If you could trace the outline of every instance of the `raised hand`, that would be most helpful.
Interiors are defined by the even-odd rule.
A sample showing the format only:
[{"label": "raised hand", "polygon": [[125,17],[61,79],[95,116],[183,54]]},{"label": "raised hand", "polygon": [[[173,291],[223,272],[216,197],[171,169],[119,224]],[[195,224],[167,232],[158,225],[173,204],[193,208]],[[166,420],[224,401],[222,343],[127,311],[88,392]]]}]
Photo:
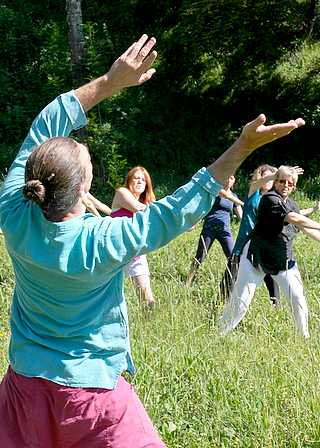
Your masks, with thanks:
[{"label": "raised hand", "polygon": [[292,167],[298,176],[303,174],[304,173],[304,169],[298,166],[294,166]]},{"label": "raised hand", "polygon": [[137,42],[135,42],[115,61],[107,74],[108,82],[113,85],[115,91],[120,90],[127,87],[139,85],[147,81],[152,77],[156,70],[151,67],[157,56],[157,52],[152,50],[156,42],[155,37],[148,38],[147,34],[143,34]]},{"label": "raised hand", "polygon": [[264,123],[266,122],[266,117],[264,114],[260,114],[256,119],[246,124],[243,129],[240,138],[243,142],[247,149],[252,150],[264,145],[272,141],[287,135],[292,131],[297,128],[305,124],[304,120],[300,118],[283,123],[271,125],[266,126]]}]

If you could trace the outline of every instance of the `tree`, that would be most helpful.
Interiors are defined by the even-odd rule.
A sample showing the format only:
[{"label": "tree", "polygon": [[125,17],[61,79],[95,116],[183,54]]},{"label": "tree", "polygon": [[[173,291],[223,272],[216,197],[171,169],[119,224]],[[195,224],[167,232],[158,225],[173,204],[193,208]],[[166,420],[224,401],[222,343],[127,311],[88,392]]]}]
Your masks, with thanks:
[{"label": "tree", "polygon": [[66,0],[66,5],[67,19],[69,27],[69,42],[71,51],[72,71],[74,89],[80,85],[84,84],[85,78],[85,43],[83,31],[82,13],[81,6],[81,0]]}]

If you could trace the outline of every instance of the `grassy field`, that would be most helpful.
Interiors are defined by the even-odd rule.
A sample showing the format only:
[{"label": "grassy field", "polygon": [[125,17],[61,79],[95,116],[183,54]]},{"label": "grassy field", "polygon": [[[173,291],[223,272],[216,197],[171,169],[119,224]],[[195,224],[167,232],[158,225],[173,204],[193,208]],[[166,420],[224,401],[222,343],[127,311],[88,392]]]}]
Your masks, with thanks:
[{"label": "grassy field", "polygon": [[[164,248],[149,256],[154,292],[159,304],[152,313],[147,313],[139,302],[131,282],[127,280],[126,287],[129,310],[132,345],[137,372],[133,380],[140,396],[162,436],[169,448],[256,447],[320,447],[320,427],[319,423],[320,407],[319,391],[320,375],[319,300],[320,268],[320,245],[300,234],[296,240],[295,247],[309,305],[311,338],[306,342],[295,333],[291,315],[282,296],[282,307],[275,310],[269,303],[265,286],[259,287],[247,317],[235,332],[225,337],[219,337],[216,330],[216,319],[223,307],[216,301],[218,284],[225,266],[225,260],[219,245],[215,243],[192,288],[186,289],[185,280],[197,242],[201,225]],[[4,375],[7,365],[6,349],[9,337],[8,313],[13,282],[9,261],[1,239],[0,251],[2,262],[0,268],[0,343],[0,374]],[[304,207],[311,204],[301,196],[299,203]],[[314,218],[320,220],[319,212]],[[238,228],[234,223],[234,234]]]}]

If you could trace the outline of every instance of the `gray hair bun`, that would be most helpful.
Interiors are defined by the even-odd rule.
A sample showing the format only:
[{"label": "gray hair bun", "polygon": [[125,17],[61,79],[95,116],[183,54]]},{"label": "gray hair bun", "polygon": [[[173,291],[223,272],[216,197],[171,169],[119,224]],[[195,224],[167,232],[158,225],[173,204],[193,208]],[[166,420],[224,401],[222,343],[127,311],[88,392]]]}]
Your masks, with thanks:
[{"label": "gray hair bun", "polygon": [[37,204],[41,204],[44,202],[45,198],[45,188],[43,184],[38,180],[31,180],[27,181],[23,188],[23,193],[26,199],[31,200],[37,203]]}]

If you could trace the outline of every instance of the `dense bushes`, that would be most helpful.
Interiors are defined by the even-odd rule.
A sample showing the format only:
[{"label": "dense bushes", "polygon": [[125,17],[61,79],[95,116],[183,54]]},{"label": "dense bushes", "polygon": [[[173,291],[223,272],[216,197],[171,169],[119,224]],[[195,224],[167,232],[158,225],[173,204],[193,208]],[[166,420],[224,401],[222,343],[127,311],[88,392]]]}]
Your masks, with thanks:
[{"label": "dense bushes", "polygon": [[[287,119],[301,115],[307,120],[307,127],[291,137],[256,153],[243,166],[247,173],[258,163],[267,161],[273,164],[296,163],[303,165],[308,178],[318,174],[319,160],[318,151],[313,142],[318,133],[320,116],[319,101],[320,94],[318,69],[320,57],[318,11],[318,2],[306,0],[289,0],[279,1],[210,0],[203,2],[192,0],[126,0],[106,2],[95,0],[86,0],[82,5],[87,57],[85,73],[88,79],[103,73],[120,53],[143,32],[155,35],[158,39],[157,73],[153,80],[140,89],[133,88],[104,103],[90,114],[89,134],[96,171],[96,188],[111,191],[116,183],[120,182],[125,169],[138,163],[146,165],[160,180],[166,172],[183,177],[222,152],[235,137],[244,123],[262,111],[266,113],[270,122]],[[0,49],[0,79],[2,90],[0,98],[0,171],[5,172],[36,113],[54,96],[72,87],[70,62],[64,1],[40,0],[0,0],[0,29],[3,40]]]}]

